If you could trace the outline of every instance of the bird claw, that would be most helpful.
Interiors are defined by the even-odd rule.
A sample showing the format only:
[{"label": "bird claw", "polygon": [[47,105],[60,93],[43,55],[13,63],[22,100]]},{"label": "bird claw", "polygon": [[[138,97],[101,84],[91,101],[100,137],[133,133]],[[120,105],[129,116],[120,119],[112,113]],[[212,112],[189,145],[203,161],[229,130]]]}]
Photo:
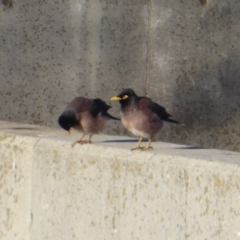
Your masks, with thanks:
[{"label": "bird claw", "polygon": [[86,144],[91,144],[92,143],[91,140],[83,140],[85,141],[81,141],[81,145]]},{"label": "bird claw", "polygon": [[133,148],[132,147],[131,151],[138,150],[143,150],[144,147],[139,147],[141,146]]},{"label": "bird claw", "polygon": [[149,150],[154,148],[152,147],[145,147],[140,150],[144,151]]},{"label": "bird claw", "polygon": [[78,143],[76,142],[75,142],[71,144],[72,148]]},{"label": "bird claw", "polygon": [[144,151],[149,150],[154,148],[152,147],[134,147],[136,148],[132,148],[131,151],[136,150]]},{"label": "bird claw", "polygon": [[72,144],[72,148],[78,143],[82,145],[85,144],[86,144],[90,143],[88,144],[92,143],[91,140],[79,140],[73,143]]}]

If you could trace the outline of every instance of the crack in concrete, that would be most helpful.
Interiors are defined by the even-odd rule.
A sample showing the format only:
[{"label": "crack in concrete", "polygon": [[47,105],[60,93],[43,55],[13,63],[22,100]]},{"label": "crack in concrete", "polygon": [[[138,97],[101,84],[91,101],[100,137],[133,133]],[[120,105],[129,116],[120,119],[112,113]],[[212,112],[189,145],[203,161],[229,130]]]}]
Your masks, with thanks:
[{"label": "crack in concrete", "polygon": [[150,64],[150,54],[151,50],[150,48],[151,44],[150,40],[152,39],[150,37],[151,33],[150,35],[151,29],[151,22],[152,18],[151,20],[152,6],[152,1],[150,0],[148,8],[148,18],[147,35],[147,49],[146,66],[146,80],[145,91],[145,95],[148,96],[149,90],[149,80]]}]

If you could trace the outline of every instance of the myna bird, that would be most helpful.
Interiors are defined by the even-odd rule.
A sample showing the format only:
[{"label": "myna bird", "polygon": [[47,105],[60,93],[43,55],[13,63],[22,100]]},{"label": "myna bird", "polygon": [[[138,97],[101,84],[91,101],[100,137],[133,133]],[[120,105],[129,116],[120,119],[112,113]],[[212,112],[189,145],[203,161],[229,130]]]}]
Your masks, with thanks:
[{"label": "myna bird", "polygon": [[[137,96],[135,92],[131,89],[125,89],[117,95],[111,98],[112,101],[120,101],[121,109],[120,113],[121,117],[121,121],[123,125],[127,130],[131,132],[136,136],[140,138],[135,148],[131,149],[132,150],[140,149],[141,150],[149,150],[151,144],[152,138],[163,128],[164,122],[166,122],[184,125],[177,121],[172,119],[170,114],[166,112],[165,108],[154,102],[150,98],[146,97],[141,97]],[[140,147],[141,142],[143,138],[149,139],[148,144],[144,147]]]},{"label": "myna bird", "polygon": [[[70,133],[71,127],[84,133],[79,140],[75,141],[72,145],[73,148],[77,143],[84,144],[91,142],[92,135],[99,133],[103,129],[105,125],[106,120],[112,119],[115,120],[121,120],[112,116],[107,112],[111,107],[104,102],[100,99],[90,99],[82,97],[76,97],[69,103],[63,113],[59,116],[58,121],[59,125],[64,129]],[[86,134],[90,136],[88,140],[82,140]]]}]

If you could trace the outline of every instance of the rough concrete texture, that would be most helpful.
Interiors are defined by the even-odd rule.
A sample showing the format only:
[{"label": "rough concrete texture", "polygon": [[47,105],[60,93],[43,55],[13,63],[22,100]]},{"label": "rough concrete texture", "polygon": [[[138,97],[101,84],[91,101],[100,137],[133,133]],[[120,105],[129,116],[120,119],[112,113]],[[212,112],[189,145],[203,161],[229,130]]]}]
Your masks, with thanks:
[{"label": "rough concrete texture", "polygon": [[0,221],[0,238],[8,240],[30,239],[35,240],[64,240],[87,239],[110,240],[155,240],[164,239],[195,240],[206,239],[217,240],[222,239],[227,240],[240,239],[240,230],[239,226],[240,210],[239,198],[240,184],[240,154],[227,151],[197,149],[181,145],[161,143],[153,143],[154,150],[147,152],[132,152],[128,149],[134,144],[133,139],[126,137],[107,136],[101,135],[95,137],[92,145],[77,146],[72,149],[69,143],[77,137],[76,133],[70,137],[62,131],[31,125],[1,122],[0,135],[1,174],[0,183],[0,206],[1,210]]},{"label": "rough concrete texture", "polygon": [[[239,27],[240,15],[240,6],[237,0],[225,1],[209,0],[208,6],[202,6],[199,0],[194,1],[156,0],[127,0],[117,1],[107,0],[87,1],[83,0],[51,1],[39,1],[33,0],[15,1],[5,0],[0,5],[0,114],[0,119],[39,124],[56,127],[56,119],[67,103],[75,96],[101,97],[109,103],[110,97],[125,87],[132,87],[140,94],[146,94],[166,107],[173,116],[188,125],[185,129],[172,127],[170,131],[163,131],[159,138],[164,141],[235,150],[240,150],[239,110],[240,102],[238,95],[240,84],[240,73],[238,65],[240,57]],[[114,122],[107,132],[124,134],[123,128]],[[115,104],[112,112],[117,114],[119,106]]]}]

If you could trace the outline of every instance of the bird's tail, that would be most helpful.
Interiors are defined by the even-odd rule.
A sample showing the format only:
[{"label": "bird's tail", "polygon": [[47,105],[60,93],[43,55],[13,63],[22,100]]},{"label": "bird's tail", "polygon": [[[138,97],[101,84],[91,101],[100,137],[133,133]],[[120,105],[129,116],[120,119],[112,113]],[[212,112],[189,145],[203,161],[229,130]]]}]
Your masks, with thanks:
[{"label": "bird's tail", "polygon": [[163,120],[165,121],[163,122],[169,123],[173,123],[178,124],[185,127],[186,125],[177,121],[173,119],[168,118]]},{"label": "bird's tail", "polygon": [[111,119],[112,120],[116,120],[120,121],[120,119],[115,117],[114,117],[107,112],[102,112],[100,116],[104,117],[110,120]]}]

